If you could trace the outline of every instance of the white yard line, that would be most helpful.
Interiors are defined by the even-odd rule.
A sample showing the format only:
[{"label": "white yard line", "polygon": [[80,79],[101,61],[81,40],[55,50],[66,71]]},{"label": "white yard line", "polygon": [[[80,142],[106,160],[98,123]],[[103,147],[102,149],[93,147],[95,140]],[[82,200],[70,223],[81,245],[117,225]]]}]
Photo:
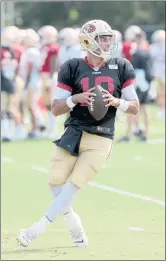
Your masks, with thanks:
[{"label": "white yard line", "polygon": [[165,144],[165,139],[150,139],[146,142],[149,144]]},{"label": "white yard line", "polygon": [[144,228],[136,227],[128,227],[129,230],[136,231],[144,231]]},{"label": "white yard line", "polygon": [[[164,206],[165,206],[165,202],[161,200],[155,199],[150,197],[137,194],[126,191],[124,191],[120,189],[115,188],[105,185],[99,184],[95,182],[89,182],[88,185],[98,188],[103,190],[112,192],[117,193],[123,195],[129,196],[134,198],[138,198],[143,200],[146,201],[150,201],[157,204]],[[36,170],[40,172],[47,173],[47,169],[43,168],[39,166],[32,166],[32,169]]]},{"label": "white yard line", "polygon": [[2,156],[1,157],[1,163],[12,163],[13,161],[13,159]]},{"label": "white yard line", "polygon": [[[133,193],[116,188],[109,186],[101,184],[99,184],[95,182],[89,182],[88,184],[91,186],[98,188],[102,190],[103,190],[116,193],[118,194],[127,196],[139,199],[146,201],[152,202],[162,206],[165,206],[165,201],[157,199],[155,199],[151,197],[138,194],[134,193]],[[47,169],[37,165],[38,166],[33,165],[35,166],[31,166],[32,169],[43,173],[47,173]],[[6,159],[6,162],[10,162],[14,161],[10,158],[4,157],[2,157]]]},{"label": "white yard line", "polygon": [[145,196],[133,193],[119,189],[104,185],[93,182],[89,183],[89,185],[99,188],[103,190],[104,190],[117,193],[123,195],[129,196],[134,198],[138,198],[144,200],[144,201],[148,201],[161,205],[161,206],[165,206],[165,201],[157,199],[152,198],[148,196]]}]

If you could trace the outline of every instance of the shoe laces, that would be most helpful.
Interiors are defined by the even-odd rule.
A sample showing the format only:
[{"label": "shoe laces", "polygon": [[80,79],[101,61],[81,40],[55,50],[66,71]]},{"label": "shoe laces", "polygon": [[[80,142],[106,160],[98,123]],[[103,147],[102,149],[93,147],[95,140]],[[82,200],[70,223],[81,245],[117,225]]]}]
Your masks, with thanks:
[{"label": "shoe laces", "polygon": [[81,238],[83,233],[81,227],[79,226],[78,225],[76,229],[72,229],[70,230],[71,236],[75,239],[80,239]]}]

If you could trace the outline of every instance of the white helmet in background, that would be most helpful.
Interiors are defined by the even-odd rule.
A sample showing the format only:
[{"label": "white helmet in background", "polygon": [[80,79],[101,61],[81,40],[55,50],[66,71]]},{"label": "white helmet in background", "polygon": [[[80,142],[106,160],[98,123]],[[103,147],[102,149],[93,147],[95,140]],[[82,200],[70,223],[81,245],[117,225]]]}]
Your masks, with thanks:
[{"label": "white helmet in background", "polygon": [[32,29],[26,29],[23,34],[23,40],[22,38],[24,46],[27,47],[37,46],[39,43],[40,39],[37,33]]},{"label": "white helmet in background", "polygon": [[42,27],[37,31],[39,32],[37,32],[40,37],[40,40],[42,45],[56,42],[58,36],[58,32],[56,28],[52,26],[48,25]]},{"label": "white helmet in background", "polygon": [[7,42],[17,43],[19,37],[20,29],[18,27],[14,26],[9,26],[5,28],[4,28],[2,32],[1,37],[4,37],[3,42],[9,43]]},{"label": "white helmet in background", "polygon": [[113,30],[113,31],[115,35],[115,42],[117,43],[121,43],[122,41],[122,36],[121,32],[117,30]]},{"label": "white helmet in background", "polygon": [[74,27],[76,39],[76,43],[79,44],[80,43],[79,38],[80,33],[81,29],[82,28],[77,28],[79,27],[75,28]]},{"label": "white helmet in background", "polygon": [[14,43],[15,37],[14,33],[9,32],[5,30],[4,29],[1,33],[1,45],[4,46],[9,47]]},{"label": "white helmet in background", "polygon": [[135,36],[138,34],[140,34],[142,30],[141,29],[140,27],[135,25],[132,25],[128,27],[124,33],[124,37],[126,39],[124,40],[133,41],[135,40]]},{"label": "white helmet in background", "polygon": [[165,43],[165,31],[163,30],[158,30],[156,31],[152,34],[151,39],[153,43]]},{"label": "white helmet in background", "polygon": [[5,31],[9,33],[18,33],[19,29],[18,27],[14,26],[8,26],[4,28],[4,32]]},{"label": "white helmet in background", "polygon": [[65,46],[70,46],[79,42],[77,42],[77,37],[78,35],[75,30],[75,29],[68,27],[70,28],[64,28],[59,31],[58,40],[59,44]]},{"label": "white helmet in background", "polygon": [[[103,59],[107,59],[110,55],[114,55],[116,53],[118,45],[115,43],[115,35],[113,31],[109,25],[105,21],[99,20],[92,20],[90,21],[89,21],[82,26],[79,37],[81,46],[86,50],[98,57],[102,57]],[[111,36],[108,50],[107,51],[103,50],[100,44],[100,36]]]},{"label": "white helmet in background", "polygon": [[22,44],[23,41],[26,34],[26,29],[20,29],[17,35],[17,37],[15,41],[16,43],[21,44]]}]

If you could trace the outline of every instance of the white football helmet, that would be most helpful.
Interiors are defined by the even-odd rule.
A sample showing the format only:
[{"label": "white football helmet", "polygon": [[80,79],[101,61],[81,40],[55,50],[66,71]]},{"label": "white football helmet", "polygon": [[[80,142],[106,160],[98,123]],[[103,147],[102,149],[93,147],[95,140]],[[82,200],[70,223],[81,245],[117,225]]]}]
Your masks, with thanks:
[{"label": "white football helmet", "polygon": [[58,32],[56,28],[52,26],[48,25],[42,27],[37,31],[39,32],[37,32],[40,37],[41,41],[41,43],[42,45],[51,43],[55,43],[57,39],[58,35]]},{"label": "white football helmet", "polygon": [[163,30],[158,30],[156,31],[152,34],[151,39],[153,43],[165,43],[165,31]]},{"label": "white football helmet", "polygon": [[75,30],[75,29],[68,27],[64,28],[59,31],[58,41],[60,45],[65,46],[70,46],[76,43],[77,42],[79,41],[77,39],[78,35]]},{"label": "white football helmet", "polygon": [[4,29],[1,33],[1,45],[4,46],[9,47],[14,43],[15,37],[14,33],[9,32],[5,30]]},{"label": "white football helmet", "polygon": [[20,29],[17,35],[17,38],[15,40],[16,43],[21,44],[22,44],[22,43],[24,40],[24,38],[26,34],[26,30],[24,29]]},{"label": "white football helmet", "polygon": [[[109,25],[104,21],[100,20],[92,20],[90,21],[89,21],[82,26],[79,37],[81,46],[86,50],[96,56],[104,59],[108,59],[109,56],[115,54],[117,50],[117,45],[115,42],[115,35],[113,31]],[[111,36],[109,46],[109,50],[106,51],[102,49],[100,42],[100,37],[102,36]]]},{"label": "white football helmet", "polygon": [[113,30],[113,31],[115,35],[115,42],[117,43],[121,43],[122,41],[122,36],[121,32],[117,30]]},{"label": "white football helmet", "polygon": [[124,33],[124,36],[125,40],[132,41],[136,40],[135,39],[136,34],[140,34],[142,30],[141,29],[140,27],[135,25],[132,25],[128,27]]},{"label": "white football helmet", "polygon": [[14,43],[17,43],[18,41],[20,30],[18,27],[14,26],[7,26],[9,27],[5,27],[2,32],[1,34],[1,38],[4,44],[7,43],[5,44],[10,45]]},{"label": "white football helmet", "polygon": [[19,28],[15,26],[8,26],[4,28],[4,31],[11,33],[17,33],[19,30]]},{"label": "white football helmet", "polygon": [[32,29],[26,29],[23,33],[22,39],[23,43],[24,46],[27,47],[37,46],[39,43],[40,39],[37,33]]}]

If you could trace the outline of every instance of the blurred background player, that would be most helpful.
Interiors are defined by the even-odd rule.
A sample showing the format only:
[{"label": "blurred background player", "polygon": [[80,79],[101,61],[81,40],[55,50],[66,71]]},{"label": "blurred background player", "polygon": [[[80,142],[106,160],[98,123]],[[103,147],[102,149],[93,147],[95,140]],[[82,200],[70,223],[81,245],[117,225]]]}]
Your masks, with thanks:
[{"label": "blurred background player", "polygon": [[138,26],[132,25],[128,27],[124,33],[124,40],[122,46],[122,56],[130,61],[131,61],[132,55],[132,51],[135,47],[136,46],[135,42],[135,38],[136,34],[140,33],[141,32],[141,28]]},{"label": "blurred background player", "polygon": [[161,119],[165,119],[165,31],[163,30],[157,30],[152,34],[152,38],[151,53],[153,61],[153,72],[155,77],[155,81],[157,92],[157,101],[158,113],[158,117]]},{"label": "blurred background player", "polygon": [[[150,46],[146,39],[146,35],[145,34],[142,30],[136,33],[135,32],[135,37],[132,38],[133,43],[134,41],[134,46],[132,46],[130,59],[133,66],[135,70],[136,76],[136,91],[139,99],[140,105],[140,112],[136,115],[126,115],[126,125],[127,123],[126,135],[119,140],[119,142],[125,142],[130,141],[130,140],[132,133],[132,128],[134,124],[135,129],[134,134],[138,137],[140,141],[147,141],[147,139],[149,132],[149,112],[148,110],[149,96],[148,96],[150,88],[150,84],[153,79],[152,64],[151,56],[150,51]],[[142,130],[141,123],[141,116],[143,116],[143,119],[144,127]]]},{"label": "blurred background player", "polygon": [[40,43],[41,65],[41,74],[40,72],[41,79],[42,91],[41,97],[43,102],[47,109],[48,122],[47,123],[47,130],[46,137],[52,139],[56,138],[57,131],[56,128],[56,122],[55,118],[52,114],[51,109],[51,104],[53,97],[52,97],[54,92],[53,89],[54,88],[53,81],[53,74],[55,80],[58,69],[58,62],[57,58],[59,51],[59,44],[57,43],[58,33],[58,32],[55,27],[48,25],[47,25],[42,27],[38,30],[38,34],[40,37]]},{"label": "blurred background player", "polygon": [[23,109],[28,109],[31,117],[31,121],[32,127],[30,132],[29,133],[28,137],[31,138],[35,138],[35,139],[40,137],[40,133],[38,127],[38,119],[39,109],[37,105],[38,88],[39,84],[40,76],[40,52],[38,48],[39,41],[39,37],[36,32],[32,29],[26,29],[23,38],[24,53],[21,56],[19,70],[19,75],[22,79],[24,82],[24,88],[22,97]]},{"label": "blurred background player", "polygon": [[19,86],[19,81],[17,77],[18,62],[17,57],[14,52],[12,48],[12,46],[14,42],[14,40],[17,35],[16,33],[17,29],[16,27],[9,27],[11,28],[6,28],[1,34],[1,120],[2,118],[1,125],[1,131],[2,141],[11,141],[13,137],[12,128],[12,122],[13,118],[17,126],[19,124],[21,120],[21,116],[19,112],[19,108],[16,105],[15,98],[18,90],[17,89],[17,84],[21,89],[21,83]]},{"label": "blurred background player", "polygon": [[83,58],[86,54],[86,52],[82,50],[79,41],[79,28],[73,29],[75,28],[63,28],[63,29],[59,31],[59,34],[58,41],[60,45],[60,51],[58,57],[59,62],[60,66],[65,62],[70,59],[75,58]]}]

